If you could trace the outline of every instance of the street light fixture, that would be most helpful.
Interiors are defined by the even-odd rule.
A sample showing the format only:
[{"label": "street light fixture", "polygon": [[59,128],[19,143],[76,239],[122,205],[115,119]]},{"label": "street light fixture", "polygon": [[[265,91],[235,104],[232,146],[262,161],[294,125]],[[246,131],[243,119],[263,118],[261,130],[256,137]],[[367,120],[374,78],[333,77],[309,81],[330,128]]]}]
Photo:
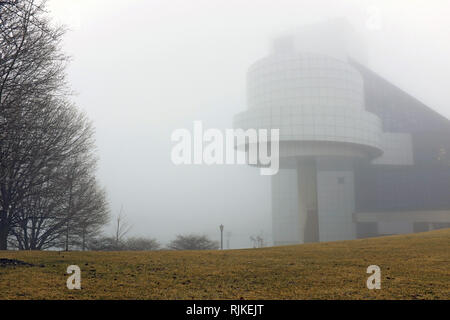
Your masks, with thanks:
[{"label": "street light fixture", "polygon": [[223,250],[223,231],[224,227],[221,223],[220,227],[221,235],[221,250]]}]

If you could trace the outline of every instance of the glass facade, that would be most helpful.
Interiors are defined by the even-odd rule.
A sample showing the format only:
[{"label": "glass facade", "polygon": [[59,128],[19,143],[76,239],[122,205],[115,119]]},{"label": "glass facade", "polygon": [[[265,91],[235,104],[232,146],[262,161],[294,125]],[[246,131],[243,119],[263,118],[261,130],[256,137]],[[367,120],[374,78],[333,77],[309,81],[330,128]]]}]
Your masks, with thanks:
[{"label": "glass facade", "polygon": [[[450,124],[448,120],[366,68],[343,55],[339,43],[330,47],[320,41],[308,51],[300,51],[306,44],[288,37],[275,44],[275,49],[269,56],[258,61],[249,68],[247,75],[247,110],[236,115],[234,119],[234,127],[244,129],[279,129],[280,139],[280,173],[272,178],[273,235],[276,244],[300,243],[314,241],[332,241],[374,236],[379,234],[404,233],[438,226],[450,219]],[[405,221],[402,213],[415,211]],[[332,47],[339,50],[328,55],[324,53]],[[434,219],[426,220],[428,212],[432,212]],[[366,215],[363,220],[358,220],[358,212]],[[316,194],[316,203],[307,194]]]},{"label": "glass facade", "polygon": [[[402,165],[394,164],[378,164],[376,160],[371,163],[360,163],[355,169],[356,212],[365,212],[433,211],[450,209],[450,122],[445,118],[361,65],[354,63],[363,76],[365,87],[365,101],[367,109],[380,117],[384,131],[410,134],[412,155],[407,155],[411,160]],[[419,222],[414,224],[414,230],[424,231],[430,227],[428,223]],[[373,227],[361,226],[361,228],[369,228],[368,232],[373,234]],[[402,143],[396,150],[397,154],[406,143]]]}]

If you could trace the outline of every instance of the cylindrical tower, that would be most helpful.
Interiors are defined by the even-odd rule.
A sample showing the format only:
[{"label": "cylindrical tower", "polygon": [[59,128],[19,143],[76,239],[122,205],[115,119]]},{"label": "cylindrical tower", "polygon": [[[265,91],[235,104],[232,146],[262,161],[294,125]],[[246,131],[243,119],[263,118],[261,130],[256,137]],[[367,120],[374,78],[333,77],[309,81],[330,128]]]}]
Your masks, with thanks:
[{"label": "cylindrical tower", "polygon": [[351,55],[361,57],[362,50],[357,50],[348,29],[342,21],[329,24],[309,27],[305,31],[275,39],[271,54],[255,63],[249,68],[247,76],[247,96],[248,110],[236,115],[234,119],[234,127],[245,129],[280,129],[280,172],[272,178],[273,237],[275,245],[320,241],[351,239],[355,237],[355,228],[352,218],[354,209],[353,160],[359,158],[374,158],[382,154],[381,145],[381,122],[379,118],[365,109],[363,80],[359,72],[347,62]]}]

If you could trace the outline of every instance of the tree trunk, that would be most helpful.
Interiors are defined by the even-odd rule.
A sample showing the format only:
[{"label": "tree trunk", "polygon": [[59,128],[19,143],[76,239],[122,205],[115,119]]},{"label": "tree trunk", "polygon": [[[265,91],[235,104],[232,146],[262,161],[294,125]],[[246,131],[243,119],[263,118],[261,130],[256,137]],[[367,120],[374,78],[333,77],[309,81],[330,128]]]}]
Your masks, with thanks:
[{"label": "tree trunk", "polygon": [[84,252],[86,249],[86,232],[83,232],[83,243],[82,248]]},{"label": "tree trunk", "polygon": [[4,221],[0,220],[0,250],[7,250],[7,241],[9,230],[9,228],[6,222],[7,221]]},{"label": "tree trunk", "polygon": [[65,251],[69,251],[69,222],[67,222],[66,236],[65,245]]}]

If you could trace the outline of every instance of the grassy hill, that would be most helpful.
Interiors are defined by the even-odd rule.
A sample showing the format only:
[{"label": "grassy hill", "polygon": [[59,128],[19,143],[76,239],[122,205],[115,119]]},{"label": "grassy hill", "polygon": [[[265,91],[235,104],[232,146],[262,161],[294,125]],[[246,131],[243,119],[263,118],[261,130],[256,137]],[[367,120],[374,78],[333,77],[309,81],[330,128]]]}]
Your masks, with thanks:
[{"label": "grassy hill", "polygon": [[[11,265],[5,262],[0,264],[0,299],[450,299],[450,228],[424,233],[358,240],[256,249],[216,251],[190,251],[180,252],[168,251],[146,252],[26,252],[0,251],[0,259],[17,259],[34,265]],[[67,290],[66,285],[66,267],[75,263],[81,268],[82,290]],[[366,268],[373,264],[381,267],[381,290],[368,290],[366,286]]]}]

